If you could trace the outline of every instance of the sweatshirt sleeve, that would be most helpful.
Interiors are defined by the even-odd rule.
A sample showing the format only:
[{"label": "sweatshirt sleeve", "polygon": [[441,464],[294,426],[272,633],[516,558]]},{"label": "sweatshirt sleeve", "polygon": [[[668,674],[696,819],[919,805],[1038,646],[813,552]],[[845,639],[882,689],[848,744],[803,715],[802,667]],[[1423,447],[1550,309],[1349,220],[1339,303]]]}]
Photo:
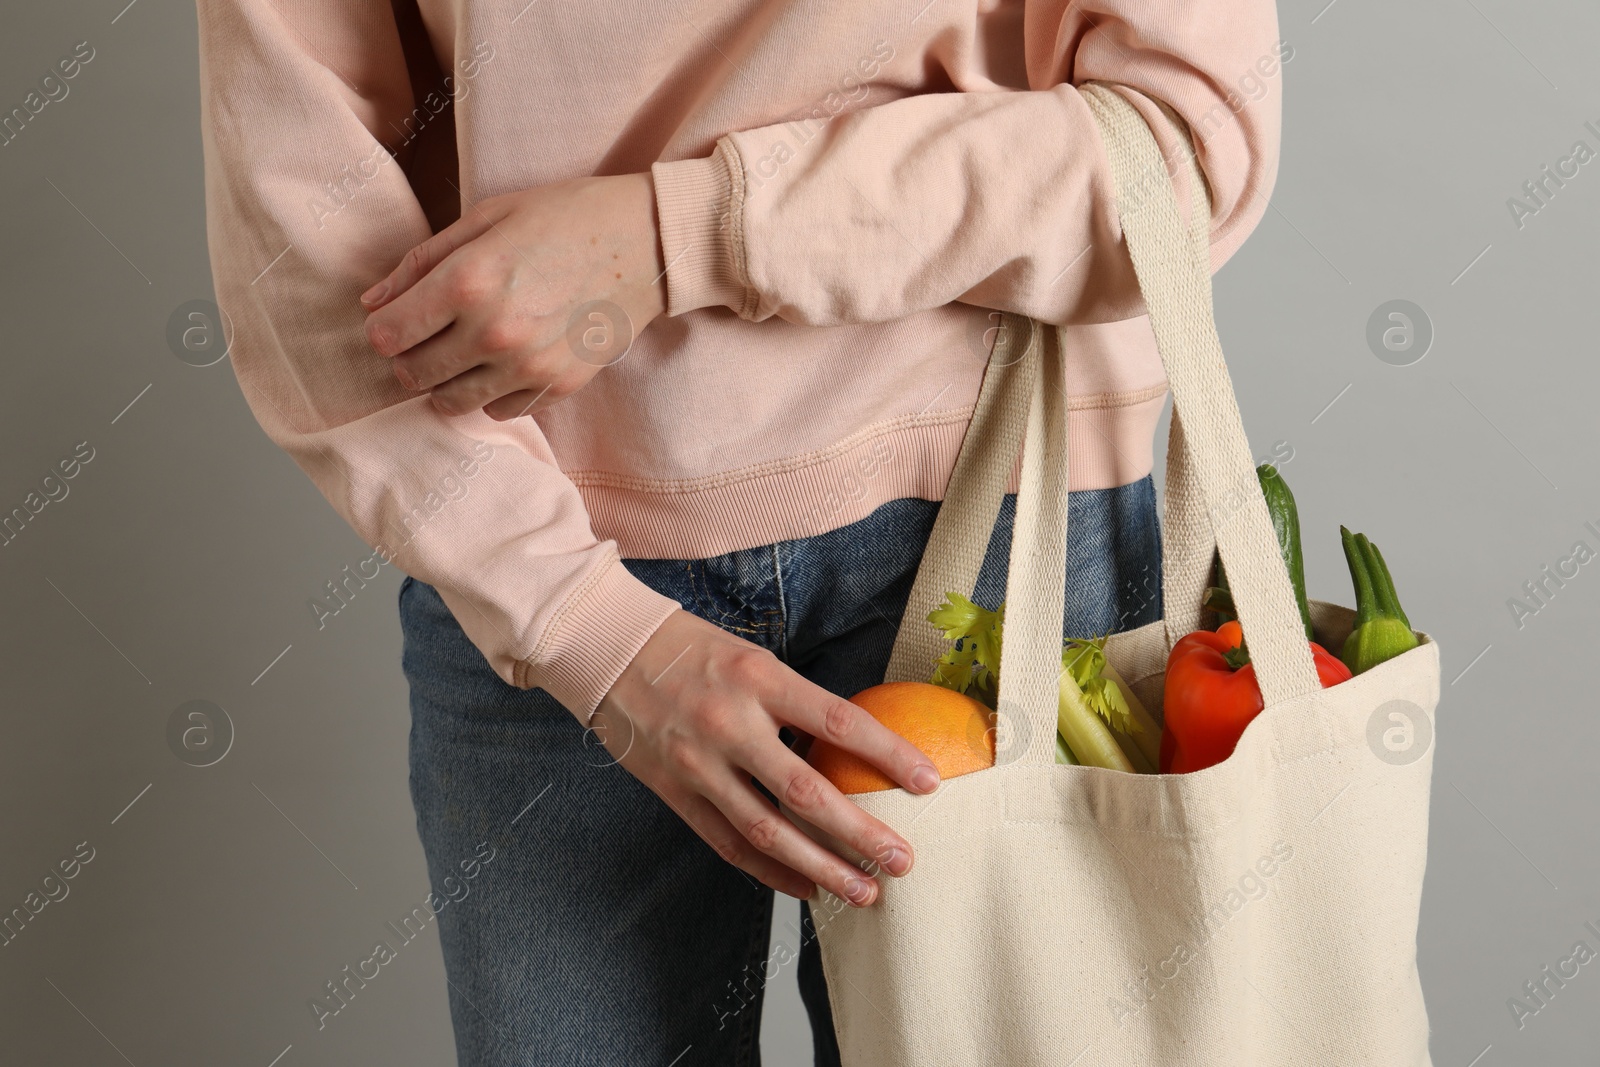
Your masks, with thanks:
[{"label": "sweatshirt sleeve", "polygon": [[[1028,88],[922,94],[821,119],[805,118],[725,135],[708,158],[656,163],[653,168],[668,273],[669,315],[719,304],[754,322],[774,316],[811,326],[880,321],[959,301],[1061,324],[1121,321],[1145,311],[1115,215],[1113,186],[1097,126],[1077,86],[1093,79],[1113,83],[1143,114],[1169,158],[1180,149],[1174,129],[1155,102],[1168,104],[1189,126],[1212,197],[1212,270],[1220,269],[1260,219],[1275,180],[1280,138],[1282,65],[1294,52],[1280,40],[1273,0],[1026,0],[1023,18]],[[1177,177],[1179,212],[1188,213],[1187,189]]]},{"label": "sweatshirt sleeve", "polygon": [[435,586],[473,643],[503,680],[519,688],[544,687],[583,722],[648,636],[679,605],[638,581],[620,564],[615,542],[596,540],[579,493],[561,472],[533,418],[501,425],[480,412],[453,418],[436,413],[427,396],[408,393],[365,340],[360,294],[433,231],[402,165],[421,126],[438,119],[460,77],[425,95],[413,90],[391,5],[385,0],[200,0],[198,14],[208,243],[217,302],[230,329],[230,357],[246,401],[269,438],[290,455],[355,532],[403,571]]}]

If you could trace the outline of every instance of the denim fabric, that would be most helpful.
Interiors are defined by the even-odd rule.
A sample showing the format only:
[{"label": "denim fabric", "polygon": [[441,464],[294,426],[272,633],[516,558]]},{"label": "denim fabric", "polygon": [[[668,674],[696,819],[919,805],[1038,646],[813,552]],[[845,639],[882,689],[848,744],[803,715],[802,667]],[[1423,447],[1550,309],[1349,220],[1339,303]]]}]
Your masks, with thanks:
[{"label": "denim fabric", "polygon": [[[776,950],[768,957],[775,893],[725,863],[543,690],[516,690],[493,673],[431,586],[407,577],[399,592],[404,666],[411,692],[411,789],[432,884],[443,899],[437,910],[460,1067],[647,1064],[699,1067],[757,1066],[763,981],[793,964],[811,1020],[817,1066],[839,1064],[826,990],[807,907],[783,896]],[[882,680],[897,625],[939,504],[903,498],[885,504],[865,519],[827,533],[700,560],[624,560],[631,573],[702,617],[771,650],[803,676],[845,697]],[[1149,477],[1121,487],[1070,494],[1069,574],[1063,631],[1075,635],[1129,629],[1160,618],[1160,552],[1153,481]],[[973,598],[991,609],[1002,600],[1015,497],[1005,497]]]}]

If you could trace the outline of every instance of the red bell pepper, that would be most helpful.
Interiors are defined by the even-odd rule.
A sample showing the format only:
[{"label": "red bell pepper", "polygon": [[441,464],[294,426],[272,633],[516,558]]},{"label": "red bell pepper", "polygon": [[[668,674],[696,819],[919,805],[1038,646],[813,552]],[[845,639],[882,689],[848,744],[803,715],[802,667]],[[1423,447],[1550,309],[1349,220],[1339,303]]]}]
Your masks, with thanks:
[{"label": "red bell pepper", "polygon": [[[1164,726],[1159,754],[1160,773],[1184,773],[1208,768],[1230,757],[1246,727],[1263,708],[1263,697],[1243,644],[1242,629],[1237,621],[1228,621],[1214,632],[1201,630],[1186,635],[1175,644],[1169,656],[1164,683]],[[1352,677],[1351,671],[1339,659],[1315,642],[1309,642],[1318,676],[1324,689]]]}]

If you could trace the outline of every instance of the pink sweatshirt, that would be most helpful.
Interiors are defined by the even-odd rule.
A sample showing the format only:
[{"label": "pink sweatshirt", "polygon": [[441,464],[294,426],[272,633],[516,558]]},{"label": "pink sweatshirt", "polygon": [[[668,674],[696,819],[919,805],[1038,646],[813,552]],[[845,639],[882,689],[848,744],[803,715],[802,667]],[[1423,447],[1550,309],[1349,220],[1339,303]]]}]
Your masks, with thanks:
[{"label": "pink sweatshirt", "polygon": [[[1212,270],[1229,259],[1264,212],[1278,166],[1281,64],[1294,54],[1278,37],[1273,0],[769,0],[419,0],[198,0],[208,233],[217,301],[232,326],[232,365],[254,415],[364,540],[407,573],[434,585],[499,677],[517,688],[544,687],[584,721],[637,650],[677,605],[631,576],[618,557],[697,558],[833,530],[900,496],[940,500],[981,380],[995,308],[1066,326],[1072,489],[1115,487],[1147,475],[1166,382],[1122,241],[1098,132],[1076,86],[1090,79],[1119,83],[1173,152],[1173,131],[1151,99],[1166,101],[1193,128],[1213,198]],[[619,361],[552,408],[502,425],[480,412],[449,418],[401,386],[366,342],[357,296],[469,202],[570,177],[652,172],[671,304]]]}]

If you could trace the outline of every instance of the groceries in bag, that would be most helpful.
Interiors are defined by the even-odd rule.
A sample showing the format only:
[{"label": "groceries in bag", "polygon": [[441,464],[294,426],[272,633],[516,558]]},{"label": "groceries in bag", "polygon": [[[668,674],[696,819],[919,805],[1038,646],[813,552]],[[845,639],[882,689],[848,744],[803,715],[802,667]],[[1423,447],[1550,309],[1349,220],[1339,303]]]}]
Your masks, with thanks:
[{"label": "groceries in bag", "polygon": [[[1158,725],[1104,654],[1105,636],[1068,638],[1064,643],[1058,689],[1056,762],[1138,773],[1188,773],[1216,765],[1231,756],[1244,731],[1263,708],[1263,700],[1219,557],[1215,563],[1216,585],[1206,589],[1204,606],[1217,614],[1219,627],[1184,635],[1169,652],[1163,687],[1163,725]],[[1005,604],[991,611],[956,592],[947,592],[945,601],[926,617],[951,644],[935,663],[929,682],[893,682],[872,687],[850,699],[930,756],[945,779],[994,765],[994,731]],[[1341,541],[1355,592],[1356,622],[1337,656],[1314,640],[1306,591],[1300,525],[1294,496],[1276,466],[1264,463],[1256,469],[1321,684],[1329,688],[1418,646],[1418,639],[1401,605],[1388,568],[1376,544],[1340,525]],[[858,757],[818,739],[806,758],[846,794],[896,788],[890,779]]]}]

